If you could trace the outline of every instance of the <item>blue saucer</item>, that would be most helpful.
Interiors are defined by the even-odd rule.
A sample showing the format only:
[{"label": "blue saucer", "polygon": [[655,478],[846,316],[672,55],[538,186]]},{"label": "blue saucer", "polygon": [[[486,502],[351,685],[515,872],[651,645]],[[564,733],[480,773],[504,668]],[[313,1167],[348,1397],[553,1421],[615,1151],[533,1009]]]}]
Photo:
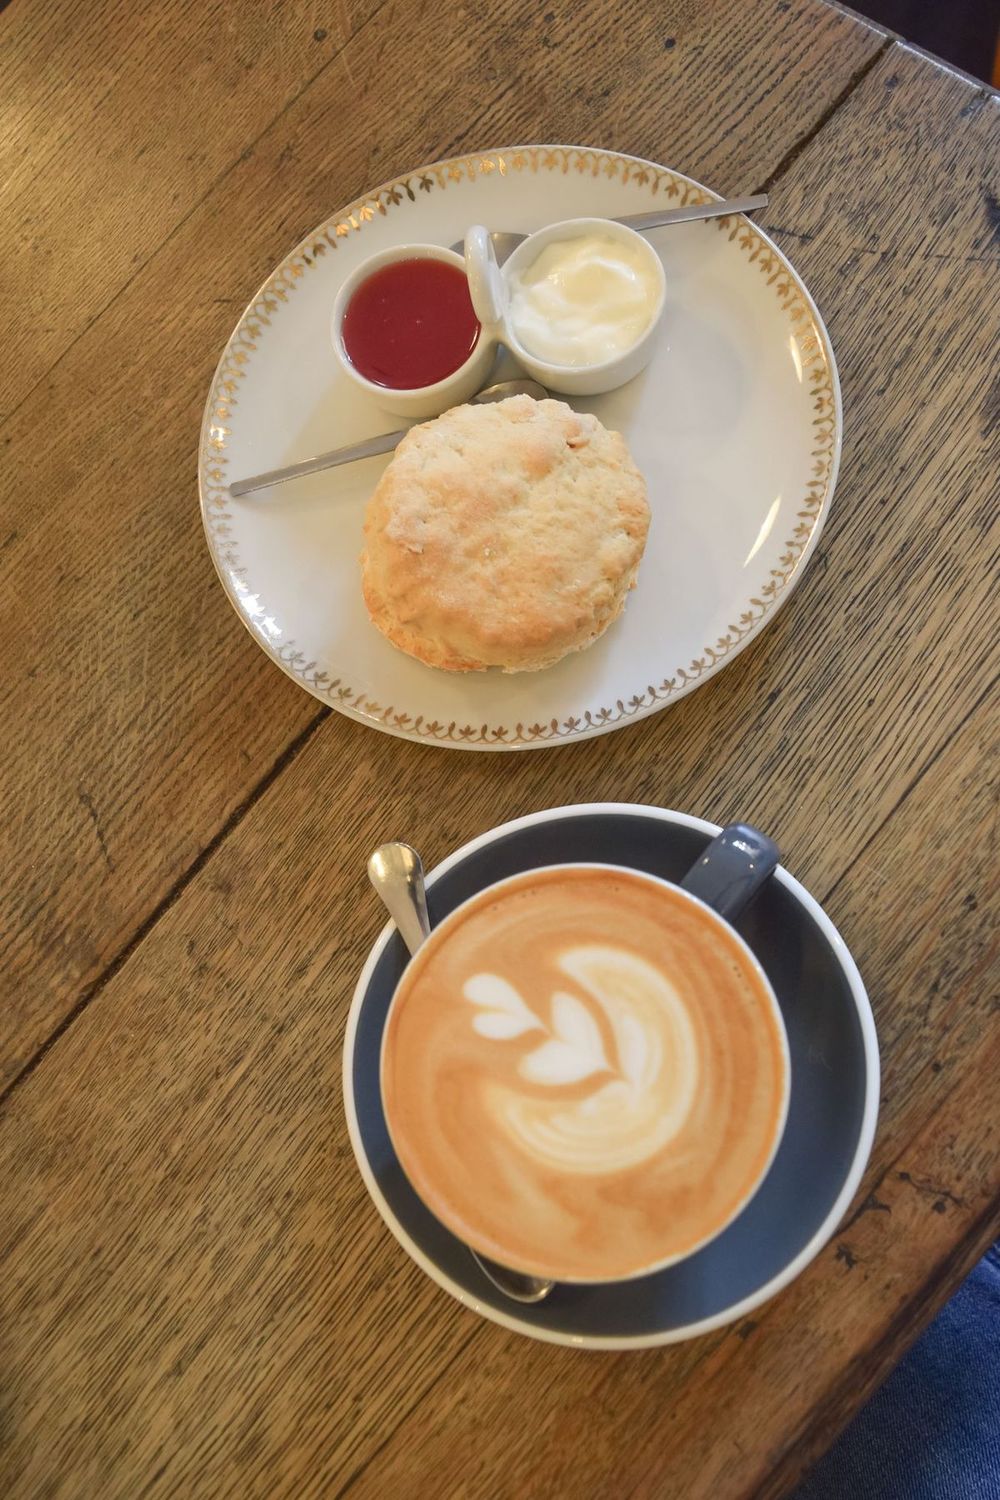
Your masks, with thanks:
[{"label": "blue saucer", "polygon": [[[503,1297],[483,1276],[466,1248],[436,1220],[407,1183],[389,1140],[379,1092],[379,1056],[385,1016],[408,956],[391,923],[369,957],[352,1002],[344,1048],[344,1093],[351,1140],[366,1184],[387,1225],[411,1256],[444,1288],[483,1315],[533,1337],[567,1344],[617,1348],[667,1343],[706,1332],[745,1315],[790,1282],[830,1239],[857,1188],[871,1148],[878,1103],[878,1051],[871,1011],[861,978],[837,930],[805,890],[781,867],[735,925],[764,967],[781,1007],[790,1046],[792,1086],[787,1126],[773,1165],[753,1200],[721,1236],[686,1260],[644,1278],[594,1287],[560,1286],[539,1306],[520,1306]],[[619,864],[675,881],[684,875],[719,828],[686,815],[630,804],[594,804],[535,814],[500,827],[458,850],[428,877],[428,905],[432,924],[481,888],[519,871],[559,862],[594,861]]]}]

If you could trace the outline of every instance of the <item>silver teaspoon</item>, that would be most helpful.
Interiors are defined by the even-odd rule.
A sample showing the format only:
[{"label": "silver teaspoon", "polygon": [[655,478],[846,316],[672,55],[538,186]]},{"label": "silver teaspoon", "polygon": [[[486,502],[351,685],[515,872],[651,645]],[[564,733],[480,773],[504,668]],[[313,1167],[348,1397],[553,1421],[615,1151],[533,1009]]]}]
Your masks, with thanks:
[{"label": "silver teaspoon", "polygon": [[[430,933],[422,863],[416,851],[404,842],[383,844],[368,860],[368,873],[372,884],[395,922],[401,937],[412,956]],[[519,1273],[497,1263],[467,1247],[470,1254],[491,1283],[505,1296],[522,1304],[533,1304],[543,1301],[553,1289],[554,1281]]]},{"label": "silver teaspoon", "polygon": [[[768,205],[768,197],[765,193],[741,198],[686,205],[680,208],[652,211],[644,214],[625,216],[612,221],[642,232],[673,224],[753,212]],[[525,238],[525,234],[506,231],[492,231],[490,235],[498,265],[502,265]],[[458,253],[463,251],[464,239],[449,247]]]},{"label": "silver teaspoon", "polygon": [[[376,436],[357,443],[326,452],[315,457],[231,483],[228,492],[235,499],[286,481],[332,468],[350,462],[390,452],[398,445],[408,429],[402,429]],[[485,389],[472,398],[473,402],[484,403],[500,401],[514,395],[525,394],[542,400],[549,394],[540,383],[529,379],[516,379],[499,383]]]}]

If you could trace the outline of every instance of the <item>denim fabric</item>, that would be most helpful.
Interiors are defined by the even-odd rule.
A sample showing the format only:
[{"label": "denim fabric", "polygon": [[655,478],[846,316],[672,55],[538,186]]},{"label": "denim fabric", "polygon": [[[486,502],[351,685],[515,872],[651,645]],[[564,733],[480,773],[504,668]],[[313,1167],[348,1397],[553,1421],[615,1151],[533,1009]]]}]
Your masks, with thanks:
[{"label": "denim fabric", "polygon": [[793,1500],[1000,1500],[1000,1242],[988,1254],[832,1448],[793,1493]]}]

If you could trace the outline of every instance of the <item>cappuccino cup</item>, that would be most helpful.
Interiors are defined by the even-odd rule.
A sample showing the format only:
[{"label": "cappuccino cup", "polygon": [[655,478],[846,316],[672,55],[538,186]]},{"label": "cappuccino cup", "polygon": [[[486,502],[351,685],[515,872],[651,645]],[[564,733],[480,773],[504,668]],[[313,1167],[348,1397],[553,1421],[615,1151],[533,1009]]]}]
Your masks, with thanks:
[{"label": "cappuccino cup", "polygon": [[383,1109],[395,1152],[414,1189],[434,1215],[473,1250],[524,1274],[571,1283],[615,1282],[651,1273],[694,1253],[723,1231],[747,1205],[768,1171],[785,1127],[790,1086],[788,1045],[778,1003],[758,960],[729,923],[777,863],[775,846],[753,830],[737,824],[721,833],[680,886],[621,866],[589,863],[555,865],[524,871],[478,892],[443,919],[410,961],[393,996],[382,1039],[380,1081]]}]

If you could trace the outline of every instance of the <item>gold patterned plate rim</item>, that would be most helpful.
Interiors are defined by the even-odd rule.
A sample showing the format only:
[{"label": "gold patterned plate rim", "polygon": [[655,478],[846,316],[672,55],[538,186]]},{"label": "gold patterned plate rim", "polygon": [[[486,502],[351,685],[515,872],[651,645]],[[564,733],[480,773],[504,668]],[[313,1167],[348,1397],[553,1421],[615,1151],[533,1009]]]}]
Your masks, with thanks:
[{"label": "gold patterned plate rim", "polygon": [[645,159],[599,147],[545,144],[503,147],[442,159],[387,181],[328,218],[284,258],[251,299],[223,351],[211,383],[202,423],[199,451],[199,498],[207,542],[217,573],[235,611],[256,642],[284,672],[318,699],[349,717],[397,737],[454,748],[490,751],[542,748],[606,733],[657,712],[713,677],[759,633],[791,595],[821,534],[835,489],[842,441],[842,407],[836,362],[827,329],[805,285],[783,251],[757,226],[740,215],[704,221],[706,227],[724,235],[765,275],[800,347],[813,410],[811,478],[800,495],[791,536],[786,538],[777,561],[721,637],[643,691],[560,718],[529,724],[459,724],[385,705],[326,670],[291,640],[278,645],[246,615],[239,594],[249,592],[233,533],[227,486],[229,420],[262,326],[269,326],[312,267],[377,217],[385,217],[393,208],[456,182],[526,171],[578,172],[630,180],[650,189],[651,207],[667,198],[680,205],[717,200],[721,196],[681,173]]}]

